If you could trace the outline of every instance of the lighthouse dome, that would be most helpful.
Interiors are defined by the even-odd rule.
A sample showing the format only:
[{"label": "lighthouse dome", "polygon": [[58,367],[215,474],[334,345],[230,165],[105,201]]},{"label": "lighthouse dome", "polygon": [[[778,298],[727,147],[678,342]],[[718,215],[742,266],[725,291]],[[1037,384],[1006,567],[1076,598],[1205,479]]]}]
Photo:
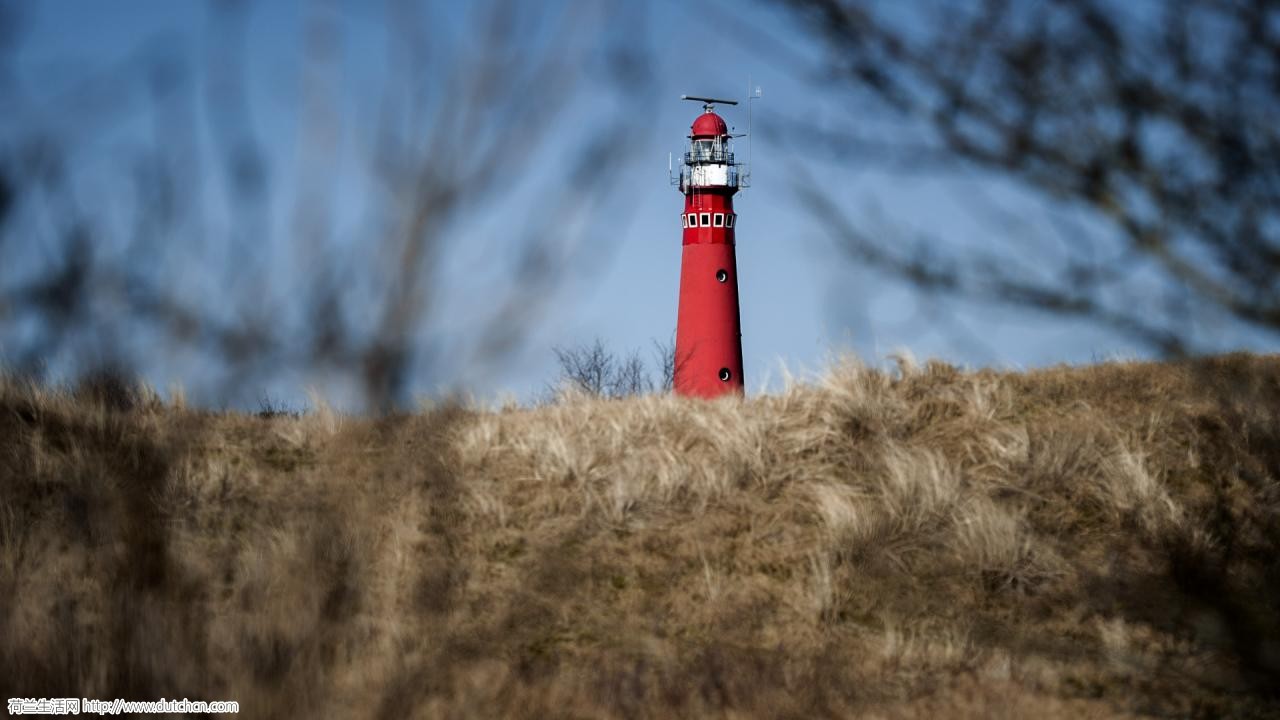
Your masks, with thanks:
[{"label": "lighthouse dome", "polygon": [[720,116],[713,112],[705,112],[698,117],[692,125],[691,129],[693,137],[723,136],[728,134],[728,128],[725,122]]}]

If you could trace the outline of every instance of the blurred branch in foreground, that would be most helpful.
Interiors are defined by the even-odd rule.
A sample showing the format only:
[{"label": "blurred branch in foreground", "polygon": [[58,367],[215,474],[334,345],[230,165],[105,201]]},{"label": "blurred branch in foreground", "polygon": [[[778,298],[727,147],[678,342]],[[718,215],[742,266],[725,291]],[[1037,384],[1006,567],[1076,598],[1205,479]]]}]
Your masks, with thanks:
[{"label": "blurred branch in foreground", "polygon": [[[634,111],[650,86],[639,11],[588,0],[537,6],[494,0],[463,10],[433,3],[389,2],[384,13],[384,66],[362,50],[370,41],[347,15],[361,10],[322,1],[306,5],[297,73],[296,132],[266,131],[282,114],[255,96],[255,82],[272,71],[247,49],[248,5],[227,2],[207,5],[207,57],[189,58],[183,39],[159,38],[113,65],[80,61],[74,78],[35,87],[13,83],[5,44],[22,41],[23,14],[10,8],[0,19],[0,162],[0,357],[23,373],[78,372],[99,363],[208,379],[203,397],[250,403],[267,383],[307,381],[339,387],[368,408],[404,406],[415,388],[449,386],[464,370],[497,364],[517,351],[577,262],[591,261],[584,238],[596,213],[610,212],[611,174],[626,166],[617,136],[642,136],[647,119]],[[592,121],[563,132],[564,118],[590,92]],[[486,255],[485,271],[461,275],[468,251]],[[277,159],[282,141],[297,160],[292,172]],[[601,87],[632,100],[611,105]]]},{"label": "blurred branch in foreground", "polygon": [[[828,52],[820,63],[822,84],[854,107],[847,119],[828,127],[796,118],[787,129],[802,128],[805,143],[823,147],[842,162],[872,162],[895,169],[979,173],[1007,180],[1051,208],[1043,223],[1015,217],[987,223],[1000,229],[980,243],[861,227],[846,215],[844,198],[804,177],[797,178],[801,197],[857,261],[892,273],[921,289],[1092,320],[1168,356],[1207,350],[1206,337],[1226,322],[1274,337],[1280,333],[1280,125],[1280,6],[1262,1],[1181,0],[1167,3],[1039,2],[926,3],[903,6],[831,0],[783,0],[811,37],[821,38]],[[970,209],[989,205],[976,192],[963,203]]]}]

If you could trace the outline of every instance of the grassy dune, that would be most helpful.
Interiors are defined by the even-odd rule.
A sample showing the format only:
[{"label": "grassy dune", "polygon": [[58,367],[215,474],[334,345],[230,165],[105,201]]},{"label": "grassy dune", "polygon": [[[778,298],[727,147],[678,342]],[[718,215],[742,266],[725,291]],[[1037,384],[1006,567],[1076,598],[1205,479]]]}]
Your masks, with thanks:
[{"label": "grassy dune", "polygon": [[212,413],[162,403],[149,393],[100,383],[65,392],[0,382],[0,684],[12,696],[235,699],[247,716],[428,717],[793,717],[1064,718],[1128,716],[1275,717],[1280,705],[1280,358],[1239,355],[1179,364],[1122,363],[1021,373],[963,372],[939,363],[882,372],[848,363],[775,396],[704,403],[655,396],[612,401],[570,396],[543,407],[490,412],[452,407],[380,420],[342,416],[322,407],[297,417]]}]

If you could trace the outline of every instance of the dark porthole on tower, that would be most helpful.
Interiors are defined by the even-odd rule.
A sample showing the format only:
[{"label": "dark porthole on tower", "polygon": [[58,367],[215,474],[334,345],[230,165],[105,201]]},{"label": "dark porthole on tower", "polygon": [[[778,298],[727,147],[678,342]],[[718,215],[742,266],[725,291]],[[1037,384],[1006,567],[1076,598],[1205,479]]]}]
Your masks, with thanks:
[{"label": "dark porthole on tower", "polygon": [[727,368],[721,368],[719,372],[719,379],[723,382],[728,382],[732,376],[731,371]]},{"label": "dark porthole on tower", "polygon": [[727,281],[728,276],[727,271],[723,269],[719,269],[716,273],[716,278],[718,282],[723,283]]}]

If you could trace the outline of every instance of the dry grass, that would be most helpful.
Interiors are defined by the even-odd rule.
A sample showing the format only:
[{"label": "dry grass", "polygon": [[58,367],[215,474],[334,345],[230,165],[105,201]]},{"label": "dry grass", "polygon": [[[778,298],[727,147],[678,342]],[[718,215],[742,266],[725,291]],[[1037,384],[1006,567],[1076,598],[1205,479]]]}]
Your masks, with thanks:
[{"label": "dry grass", "polygon": [[0,670],[6,696],[182,697],[238,700],[248,716],[769,716],[961,717],[1274,716],[1280,708],[1280,359],[1240,355],[1179,364],[1112,364],[1021,373],[966,373],[936,362],[882,373],[850,362],[775,396],[705,403],[665,397],[601,400],[571,396],[535,409],[446,409],[374,420],[344,416],[325,408],[295,417],[204,413],[104,381],[64,393],[4,380],[0,394]]}]

